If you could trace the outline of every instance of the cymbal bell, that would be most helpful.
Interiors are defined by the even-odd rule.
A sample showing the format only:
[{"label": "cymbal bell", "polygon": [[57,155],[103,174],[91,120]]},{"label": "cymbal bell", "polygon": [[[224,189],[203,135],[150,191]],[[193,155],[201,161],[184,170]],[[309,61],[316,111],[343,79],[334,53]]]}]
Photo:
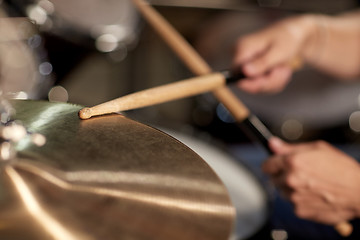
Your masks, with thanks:
[{"label": "cymbal bell", "polygon": [[16,143],[17,158],[0,166],[0,238],[23,239],[180,239],[227,239],[231,232],[235,216],[235,212],[225,187],[213,170],[195,153],[178,141],[162,132],[118,114],[81,121],[76,113],[83,107],[64,103],[53,103],[38,101],[23,101],[17,100],[11,102],[16,111],[15,119],[22,122],[29,133],[40,133],[46,137],[46,144],[39,148],[26,138]]}]

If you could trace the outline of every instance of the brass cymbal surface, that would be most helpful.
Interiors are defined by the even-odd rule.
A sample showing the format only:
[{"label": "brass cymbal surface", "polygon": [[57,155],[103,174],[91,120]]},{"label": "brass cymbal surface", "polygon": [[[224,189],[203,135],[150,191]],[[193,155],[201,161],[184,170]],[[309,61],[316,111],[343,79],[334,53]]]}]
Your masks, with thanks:
[{"label": "brass cymbal surface", "polygon": [[0,165],[0,239],[166,239],[227,239],[231,233],[235,215],[227,190],[216,174],[197,154],[175,139],[158,130],[118,114],[83,120],[78,119],[78,111],[84,107],[65,103],[52,103],[40,101],[15,100],[11,102],[16,111],[14,119],[21,122],[29,133],[39,133],[46,137],[45,146],[35,146],[27,137],[16,143],[17,157],[9,162]]}]

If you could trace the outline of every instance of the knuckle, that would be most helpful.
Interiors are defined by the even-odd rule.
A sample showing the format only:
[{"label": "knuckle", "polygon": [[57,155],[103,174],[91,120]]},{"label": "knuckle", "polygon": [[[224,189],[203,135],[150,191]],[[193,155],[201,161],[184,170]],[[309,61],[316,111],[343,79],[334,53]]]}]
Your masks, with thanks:
[{"label": "knuckle", "polygon": [[265,92],[264,91],[264,89],[260,86],[254,86],[249,92],[253,94],[257,94]]},{"label": "knuckle", "polygon": [[309,218],[310,216],[309,212],[304,208],[300,205],[295,205],[294,210],[295,213],[298,217],[303,218]]},{"label": "knuckle", "polygon": [[299,194],[295,193],[297,192],[292,192],[294,193],[289,194],[289,198],[290,202],[291,202],[296,205],[300,202],[300,198]]},{"label": "knuckle", "polygon": [[251,48],[249,46],[251,43],[247,37],[245,37],[237,39],[236,46],[236,51],[239,53],[243,53],[249,51],[247,50]]},{"label": "knuckle", "polygon": [[244,48],[246,46],[244,46],[246,42],[246,38],[241,38],[237,39],[236,45],[237,43],[237,48],[240,49]]},{"label": "knuckle", "polygon": [[298,185],[298,181],[296,177],[292,174],[288,174],[285,178],[285,183],[288,187],[293,188],[297,187]]},{"label": "knuckle", "polygon": [[266,68],[268,67],[271,61],[271,60],[268,55],[265,55],[257,59],[254,63],[256,66],[256,70],[257,68],[259,72],[263,73]]},{"label": "knuckle", "polygon": [[294,155],[289,155],[288,157],[284,159],[286,165],[289,169],[294,171],[295,170],[296,170],[300,167],[301,163],[300,159]]},{"label": "knuckle", "polygon": [[318,148],[322,148],[330,146],[329,145],[326,141],[322,140],[318,140],[315,142],[315,146]]}]

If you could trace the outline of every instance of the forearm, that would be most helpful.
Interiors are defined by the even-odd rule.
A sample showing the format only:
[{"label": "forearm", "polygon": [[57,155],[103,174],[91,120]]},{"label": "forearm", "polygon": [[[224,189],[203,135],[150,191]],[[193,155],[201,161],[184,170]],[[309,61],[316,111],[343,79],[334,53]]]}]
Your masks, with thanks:
[{"label": "forearm", "polygon": [[344,79],[354,78],[360,75],[360,11],[354,11],[354,12],[334,17],[319,15],[308,15],[307,18],[311,18],[313,28],[311,30],[310,39],[304,51],[304,57],[307,62],[320,70]]}]

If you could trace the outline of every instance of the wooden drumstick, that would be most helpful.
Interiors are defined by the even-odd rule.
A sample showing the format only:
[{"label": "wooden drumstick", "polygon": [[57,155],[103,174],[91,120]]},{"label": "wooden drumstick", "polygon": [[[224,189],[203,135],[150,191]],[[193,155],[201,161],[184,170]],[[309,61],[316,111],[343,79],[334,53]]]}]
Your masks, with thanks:
[{"label": "wooden drumstick", "polygon": [[[147,21],[157,32],[194,74],[201,75],[212,73],[212,69],[187,41],[177,31],[148,3],[143,0],[133,0],[133,2]],[[247,118],[250,112],[244,104],[234,95],[230,89],[225,86],[223,86],[211,91],[215,96],[230,112],[236,121],[241,122]],[[300,59],[296,59],[292,64],[296,62],[296,65],[301,64]]]},{"label": "wooden drumstick", "polygon": [[[223,71],[203,75],[155,87],[133,93],[89,108],[84,108],[80,110],[79,115],[80,119],[87,119],[95,116],[130,110],[162,103],[195,95],[218,89],[228,83],[239,81],[246,77],[241,71],[235,74],[228,71]],[[239,101],[230,99],[229,101]],[[230,93],[229,96],[232,97]]]},{"label": "wooden drumstick", "polygon": [[[162,16],[153,8],[146,2],[142,0],[133,0],[133,2],[144,17],[147,21],[157,32],[194,74],[198,75],[202,75],[211,73],[212,69],[194,49]],[[231,97],[232,93],[227,87],[223,86],[213,91],[214,94],[218,99],[232,114],[235,119],[241,121],[247,117],[250,111],[235,97]]]},{"label": "wooden drumstick", "polygon": [[[208,74],[212,71],[209,66],[181,35],[154,9],[149,4],[143,0],[132,0],[142,14],[153,27],[184,62],[195,74],[200,75]],[[238,122],[242,122],[245,120],[250,126],[255,128],[256,132],[263,136],[262,140],[266,141],[263,146],[267,146],[267,141],[271,134],[266,128],[255,116],[249,114],[251,113],[244,104],[232,93],[230,89],[225,86],[222,86],[212,92],[217,98],[229,111]],[[346,221],[335,226],[335,229],[343,236],[347,236],[351,234],[352,228],[351,224]],[[251,119],[252,116],[255,122],[259,124],[259,126],[253,125]],[[347,229],[350,231],[345,231]]]},{"label": "wooden drumstick", "polygon": [[218,72],[184,80],[148,89],[130,94],[104,103],[88,108],[81,109],[78,116],[82,119],[87,119],[94,116],[129,110],[147,106],[149,106],[174,100],[210,91],[222,86],[226,84],[226,79],[222,73]]},{"label": "wooden drumstick", "polygon": [[79,115],[80,119],[87,119],[94,116],[124,111],[153,105],[170,101],[195,95],[214,90],[228,83],[237,81],[245,77],[243,73],[232,74],[230,71],[224,71],[222,72],[217,72],[203,75],[167,84],[136,92],[89,108],[84,108],[80,110]]}]

